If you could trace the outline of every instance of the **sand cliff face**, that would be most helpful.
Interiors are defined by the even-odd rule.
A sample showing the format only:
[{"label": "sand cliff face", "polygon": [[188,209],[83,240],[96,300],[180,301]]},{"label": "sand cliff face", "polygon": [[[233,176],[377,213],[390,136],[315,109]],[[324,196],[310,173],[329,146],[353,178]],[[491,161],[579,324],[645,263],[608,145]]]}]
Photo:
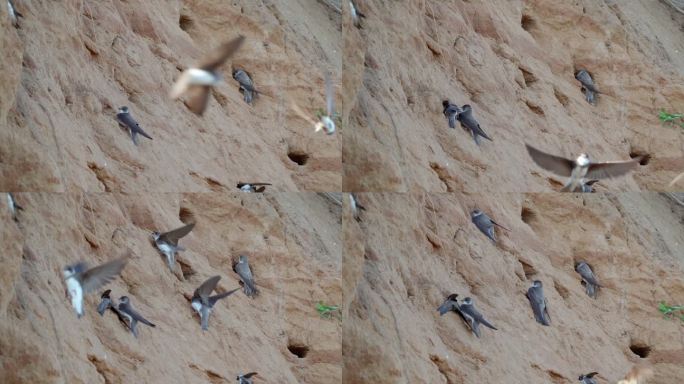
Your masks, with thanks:
[{"label": "sand cliff face", "polygon": [[[364,15],[359,28],[353,26],[347,0],[192,0],[64,1],[14,0],[21,17],[17,29],[10,24],[4,0],[0,6],[0,383],[231,383],[239,373],[259,372],[253,383],[572,383],[579,374],[600,371],[599,384],[616,383],[633,365],[651,365],[656,375],[649,384],[675,384],[684,376],[684,323],[661,317],[657,302],[684,304],[684,196],[658,194],[684,167],[684,129],[657,121],[659,110],[684,113],[684,17],[662,1],[518,0],[383,1],[353,0]],[[620,160],[648,153],[652,157],[629,176],[597,183],[595,195],[554,194],[564,181],[532,164],[523,143],[569,158],[585,151],[597,160]],[[242,34],[246,43],[221,69],[225,82],[213,89],[205,116],[194,116],[181,101],[171,101],[167,94],[181,72],[223,41]],[[86,315],[78,320],[65,294],[62,267],[83,259],[93,266],[122,255],[131,256],[120,277],[85,299]],[[261,295],[251,300],[241,292],[219,302],[204,333],[188,301],[195,289],[210,276],[221,275],[218,292],[239,287],[231,262],[240,254],[248,255]],[[155,328],[139,325],[140,337],[136,340],[112,313],[98,316],[99,294],[107,288],[115,299],[126,294]],[[498,330],[484,328],[478,340],[453,312],[440,317],[436,309],[450,292],[469,297]],[[441,110],[443,100],[472,105],[475,116],[492,139],[477,146],[462,128],[449,129]],[[293,111],[294,104],[311,116],[325,108],[324,71],[331,71],[339,119],[335,135],[325,136]],[[150,239],[151,230],[167,231],[195,221],[172,273]],[[535,278],[543,281],[553,326],[536,325],[524,293]],[[497,230],[500,242],[494,246],[470,221],[469,213],[477,206],[511,231]],[[587,297],[573,266],[579,259],[590,263],[603,286],[596,301]],[[152,138],[135,146],[114,115],[123,104]],[[261,93],[253,105],[246,105],[230,72],[237,67],[249,72]],[[601,92],[596,106],[588,105],[573,74],[580,67],[589,70]],[[264,194],[243,194],[235,189],[238,182],[272,182]],[[316,312],[317,302],[340,306],[341,311],[325,319]],[[23,209],[12,221],[5,192],[12,192]],[[338,192],[359,192],[360,220],[353,218],[349,196]]]},{"label": "sand cliff face", "polygon": [[[238,181],[272,182],[276,191],[302,190],[333,191],[341,188],[341,147],[339,137],[313,132],[313,127],[290,111],[292,101],[311,114],[325,107],[323,70],[331,70],[336,84],[340,82],[340,15],[320,3],[306,1],[264,2],[199,1],[69,2],[17,2],[17,7],[25,16],[15,30],[3,16],[0,115],[4,128],[0,133],[1,190],[28,191],[64,191],[185,192],[232,191]],[[223,68],[225,83],[215,89],[204,117],[194,116],[180,101],[174,102],[167,97],[173,81],[205,52],[240,33],[247,38],[243,48]],[[115,119],[116,109],[125,104],[153,140],[142,139],[139,147],[134,146],[124,129],[119,128]],[[231,75],[231,68],[245,68],[264,93],[252,106],[245,104]],[[306,163],[300,166],[291,156],[307,156]]]},{"label": "sand cliff face", "polygon": [[[525,142],[567,158],[585,151],[598,160],[619,160],[647,152],[653,155],[652,161],[624,179],[598,183],[600,191],[662,190],[684,167],[684,131],[678,127],[663,127],[656,117],[660,109],[679,110],[684,102],[684,45],[681,32],[684,16],[658,1],[500,1],[476,1],[360,2],[359,6],[369,17],[363,20],[363,29],[348,29],[345,36],[344,89],[346,118],[353,130],[344,140],[344,189],[359,191],[433,191],[546,192],[559,189],[559,179],[534,165],[525,150]],[[450,130],[442,113],[443,98],[460,105],[470,104],[483,130],[493,138],[478,147],[463,129]],[[602,93],[595,108],[586,102],[573,73],[582,67],[590,72]]]},{"label": "sand cliff face", "polygon": [[[1,362],[0,383],[115,383],[140,382],[233,383],[237,374],[258,371],[260,382],[297,383],[323,383],[341,381],[341,322],[320,318],[315,309],[316,302],[341,303],[340,207],[317,194],[279,194],[275,196],[216,194],[163,194],[137,197],[115,194],[16,194],[17,201],[24,207],[17,226],[3,214],[1,234],[4,247],[0,285],[0,354]],[[139,312],[157,326],[153,329],[140,324],[138,340],[110,312],[101,318],[96,311],[100,293],[86,297],[86,315],[78,320],[66,297],[60,269],[72,262],[85,259],[93,266],[129,251],[132,256],[121,276],[108,285],[113,297],[128,295]],[[218,302],[209,322],[209,330],[203,333],[187,298],[208,276],[222,275],[218,290],[225,291],[240,286],[230,262],[240,254],[247,254],[261,295],[252,300],[241,292]],[[148,237],[152,230],[171,230],[184,222],[197,221],[195,229],[180,242],[188,251],[181,252],[175,274],[171,273]]]},{"label": "sand cliff face", "polygon": [[[681,253],[684,242],[684,208],[667,197],[653,193],[627,193],[615,195],[505,194],[482,196],[474,194],[360,194],[359,199],[367,208],[360,223],[345,221],[343,225],[345,247],[343,274],[346,314],[343,331],[344,383],[573,383],[580,374],[597,371],[604,377],[600,383],[616,383],[635,363],[653,363],[656,374],[652,383],[678,383],[683,376],[684,328],[679,320],[666,320],[658,311],[658,301],[680,301],[684,294],[684,260]],[[482,338],[476,339],[454,312],[440,317],[436,309],[450,293],[473,298],[477,307],[498,330],[482,329]],[[552,323],[548,328],[536,323],[525,293],[533,280],[542,280]],[[494,246],[470,221],[469,212],[478,207],[511,232],[496,229],[500,245]],[[573,265],[579,260],[587,261],[604,287],[595,301],[586,295]]]}]

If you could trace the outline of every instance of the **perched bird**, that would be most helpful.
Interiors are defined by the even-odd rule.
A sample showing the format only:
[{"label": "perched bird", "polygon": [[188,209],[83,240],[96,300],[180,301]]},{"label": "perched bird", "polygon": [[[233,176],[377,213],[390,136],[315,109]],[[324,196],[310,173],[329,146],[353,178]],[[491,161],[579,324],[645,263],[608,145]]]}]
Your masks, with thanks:
[{"label": "perched bird", "polygon": [[482,324],[491,329],[498,330],[486,320],[485,320],[481,313],[478,312],[474,306],[472,299],[470,297],[466,297],[458,306],[459,310],[466,322],[466,323],[476,337],[480,338],[480,333],[479,324]]},{"label": "perched bird", "polygon": [[460,122],[462,127],[467,130],[471,133],[476,143],[479,147],[480,142],[478,137],[483,137],[488,140],[493,141],[481,128],[479,124],[472,114],[472,109],[470,105],[466,104],[467,105],[463,105],[462,110],[457,116],[457,120]]},{"label": "perched bird", "polygon": [[234,272],[238,274],[243,285],[244,292],[247,296],[252,298],[259,293],[255,285],[254,279],[249,265],[247,256],[243,255],[240,255],[237,262],[233,263],[233,268]]},{"label": "perched bird", "polygon": [[7,193],[8,206],[12,219],[16,222],[18,222],[17,212],[18,210],[22,210],[23,211],[24,209],[16,203],[16,201],[11,193]]},{"label": "perched bird", "polygon": [[165,233],[153,232],[152,236],[155,242],[156,247],[166,256],[168,265],[171,271],[173,272],[175,264],[175,256],[177,252],[186,250],[178,244],[179,239],[187,235],[194,227],[196,223],[191,223],[184,226]]},{"label": "perched bird", "polygon": [[216,85],[221,81],[221,77],[218,71],[219,67],[238,50],[245,40],[244,36],[238,36],[238,37],[224,43],[214,50],[211,54],[206,56],[194,66],[184,71],[174,85],[170,93],[170,97],[175,100],[187,93],[188,97],[185,102],[186,106],[194,113],[198,115],[202,115],[206,108],[208,101],[211,87]]},{"label": "perched bird", "polygon": [[597,89],[590,74],[586,70],[582,69],[575,72],[575,77],[582,85],[582,91],[585,95],[586,100],[591,104],[595,104],[596,94],[600,93]]},{"label": "perched bird", "polygon": [[335,114],[334,110],[333,89],[330,74],[326,72],[325,75],[326,101],[326,110],[327,114],[321,116],[319,121],[316,122],[298,107],[296,104],[292,103],[293,110],[301,117],[308,122],[314,125],[316,133],[317,132],[323,129],[328,135],[332,135],[335,131],[334,114]]},{"label": "perched bird", "polygon": [[221,277],[217,275],[208,279],[194,291],[191,301],[191,306],[200,316],[202,330],[208,330],[208,320],[215,304],[220,299],[227,297],[240,289],[238,288],[212,296],[210,295],[216,286]]},{"label": "perched bird", "polygon": [[455,128],[457,119],[459,114],[463,112],[461,108],[456,105],[451,103],[448,99],[444,99],[442,103],[443,107],[443,113],[448,120],[448,124],[450,128]]},{"label": "perched bird", "polygon": [[83,302],[85,294],[95,291],[105,284],[111,281],[117,275],[121,272],[128,260],[127,256],[107,262],[94,268],[87,269],[87,265],[84,261],[71,265],[66,266],[63,271],[68,293],[71,299],[71,303],[79,318],[84,314]]},{"label": "perched bird", "polygon": [[476,225],[479,230],[492,240],[492,242],[496,243],[495,231],[494,230],[494,225],[506,230],[509,230],[494,221],[482,211],[478,209],[471,212],[471,216],[472,222]]},{"label": "perched bird", "polygon": [[583,261],[576,263],[575,268],[576,272],[579,273],[586,288],[586,292],[589,297],[596,299],[600,285],[597,280],[590,266],[586,262]]},{"label": "perched bird", "polygon": [[550,317],[548,313],[547,302],[544,296],[542,285],[542,282],[536,279],[528,290],[526,295],[532,307],[535,319],[537,322],[543,325],[548,326],[550,325]]},{"label": "perched bird", "polygon": [[599,373],[595,372],[591,372],[591,373],[580,375],[578,380],[583,384],[598,384],[596,380],[592,378]]},{"label": "perched bird", "polygon": [[12,1],[13,0],[7,0],[8,9],[8,13],[12,24],[14,27],[18,27],[18,17],[22,17],[23,19],[23,15],[21,13],[17,12]]},{"label": "perched bird", "polygon": [[583,153],[575,160],[568,159],[543,152],[527,144],[525,145],[534,162],[542,168],[561,176],[570,178],[561,191],[565,192],[581,190],[583,184],[590,183],[585,179],[601,179],[618,177],[626,174],[630,171],[636,168],[639,163],[645,158],[644,154],[633,159],[626,161],[615,161],[596,163],[591,161],[587,155]]},{"label": "perched bird", "polygon": [[151,327],[156,327],[156,325],[147,320],[141,315],[136,311],[133,308],[129,298],[126,296],[119,297],[118,312],[121,316],[127,320],[129,328],[137,339],[138,335],[137,328],[137,323],[140,322]]},{"label": "perched bird", "polygon": [[252,372],[242,375],[238,375],[237,378],[238,384],[253,384],[252,379],[252,377],[258,375],[257,372]]},{"label": "perched bird", "polygon": [[151,140],[153,139],[147,133],[143,131],[138,122],[133,119],[131,115],[127,106],[123,106],[118,109],[116,116],[120,126],[124,127],[128,129],[132,140],[135,145],[138,146],[137,135],[139,134]]},{"label": "perched bird", "polygon": [[115,306],[112,301],[110,297],[111,289],[107,289],[101,296],[101,301],[99,305],[97,310],[100,315],[103,316],[106,310]]},{"label": "perched bird", "polygon": [[356,197],[353,193],[349,193],[350,205],[352,213],[353,216],[355,220],[359,222],[361,221],[360,214],[360,210],[367,210],[362,205],[358,203],[358,201]]},{"label": "perched bird", "polygon": [[353,25],[358,28],[361,28],[360,19],[361,18],[365,18],[366,16],[362,13],[358,11],[353,1],[349,0],[350,9]]},{"label": "perched bird", "polygon": [[239,83],[239,92],[243,93],[244,101],[250,105],[253,99],[256,95],[257,91],[254,87],[253,82],[249,74],[245,71],[241,69],[234,70],[232,75],[235,80]]},{"label": "perched bird", "polygon": [[266,186],[270,186],[272,184],[268,183],[241,183],[241,182],[237,184],[237,188],[244,192],[261,193],[265,191]]}]

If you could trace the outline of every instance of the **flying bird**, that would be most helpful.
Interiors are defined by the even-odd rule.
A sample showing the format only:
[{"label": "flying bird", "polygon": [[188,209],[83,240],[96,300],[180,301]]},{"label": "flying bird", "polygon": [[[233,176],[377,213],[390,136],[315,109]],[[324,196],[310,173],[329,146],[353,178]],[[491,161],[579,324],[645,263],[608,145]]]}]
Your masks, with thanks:
[{"label": "flying bird", "polygon": [[133,309],[130,299],[126,296],[121,296],[119,299],[118,312],[116,312],[128,322],[128,326],[131,331],[136,338],[138,337],[137,327],[137,323],[140,322],[151,327],[156,327],[156,325],[147,320],[143,316]]},{"label": "flying bird", "polygon": [[118,109],[116,116],[120,126],[124,127],[128,129],[132,140],[135,145],[138,146],[137,135],[139,134],[151,140],[152,140],[152,137],[142,130],[139,124],[131,115],[128,106],[123,106]]},{"label": "flying bird", "polygon": [[257,372],[252,372],[242,375],[238,375],[237,378],[238,384],[253,384],[252,379],[252,377],[258,375]]},{"label": "flying bird", "polygon": [[239,290],[239,288],[212,296],[210,296],[221,277],[217,275],[208,279],[195,290],[191,300],[191,307],[197,312],[200,317],[202,330],[208,330],[208,320],[215,304],[219,300],[228,296]]},{"label": "flying bird", "polygon": [[16,203],[16,201],[11,193],[7,193],[8,207],[10,214],[12,218],[15,222],[18,222],[17,211],[20,210],[25,210],[21,206]]},{"label": "flying bird", "polygon": [[238,36],[238,37],[223,43],[212,52],[204,57],[194,66],[189,68],[183,72],[174,85],[170,93],[170,97],[175,100],[182,96],[187,94],[186,105],[191,111],[197,115],[202,115],[207,107],[211,87],[219,84],[222,80],[218,70],[224,63],[228,59],[238,50],[245,40],[244,36]]},{"label": "flying bird", "polygon": [[120,273],[128,261],[128,257],[122,257],[108,262],[93,268],[88,269],[86,262],[79,262],[75,264],[66,266],[63,270],[63,274],[67,289],[68,294],[71,299],[71,304],[80,319],[84,314],[83,301],[85,295],[98,289],[112,280]]},{"label": "flying bird", "polygon": [[596,380],[592,378],[597,375],[599,374],[596,372],[590,372],[592,373],[584,374],[580,375],[578,379],[582,384],[598,384]]},{"label": "flying bird", "polygon": [[266,186],[270,186],[272,184],[268,183],[241,183],[241,182],[237,184],[237,188],[244,192],[261,193],[265,191]]},{"label": "flying bird", "polygon": [[234,272],[238,274],[243,285],[244,292],[247,296],[252,298],[257,295],[259,292],[255,285],[254,279],[249,265],[247,256],[244,255],[240,255],[237,262],[233,264],[233,268]]},{"label": "flying bird", "polygon": [[461,109],[463,110],[457,115],[457,119],[461,124],[462,128],[463,128],[470,132],[474,140],[479,147],[480,141],[479,137],[483,137],[488,140],[493,141],[482,129],[477,121],[474,117],[472,113],[472,107],[466,103]]},{"label": "flying bird", "polygon": [[495,225],[501,228],[510,231],[507,228],[502,226],[494,221],[487,215],[479,209],[475,209],[475,210],[471,212],[471,216],[472,222],[476,225],[479,230],[492,240],[492,242],[496,243],[496,239],[495,235],[494,226]]},{"label": "flying bird", "polygon": [[533,284],[528,290],[526,296],[530,302],[534,315],[536,321],[541,324],[546,326],[550,326],[550,317],[548,313],[547,301],[545,297],[543,291],[542,282],[538,280],[534,280]]},{"label": "flying bird", "polygon": [[156,247],[166,256],[167,262],[169,269],[173,272],[175,264],[175,256],[177,252],[186,250],[178,244],[179,239],[187,235],[194,227],[196,223],[191,223],[184,226],[165,233],[153,232],[152,236],[155,242]]},{"label": "flying bird", "polygon": [[327,71],[325,74],[326,102],[326,110],[327,114],[321,116],[318,122],[315,121],[294,103],[292,103],[292,108],[301,118],[314,125],[316,133],[317,132],[323,129],[328,135],[332,135],[335,131],[334,114],[334,108],[333,89],[330,75]]},{"label": "flying bird", "polygon": [[596,299],[600,285],[597,280],[591,268],[586,262],[582,261],[576,264],[575,269],[577,273],[579,273],[586,288],[586,292],[589,297]]},{"label": "flying bird", "polygon": [[527,144],[526,145],[527,150],[535,163],[542,168],[561,176],[570,178],[561,190],[562,192],[582,191],[582,185],[588,183],[586,179],[596,179],[598,180],[622,176],[635,169],[646,156],[642,155],[627,161],[592,162],[588,156],[583,153],[575,160],[568,159],[543,152]]}]

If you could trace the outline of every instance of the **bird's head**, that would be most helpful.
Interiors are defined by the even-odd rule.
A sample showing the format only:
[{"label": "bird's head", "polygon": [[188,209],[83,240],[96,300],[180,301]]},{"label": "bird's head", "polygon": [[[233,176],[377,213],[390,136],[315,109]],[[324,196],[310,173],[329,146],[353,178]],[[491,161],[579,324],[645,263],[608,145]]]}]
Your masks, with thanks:
[{"label": "bird's head", "polygon": [[467,298],[463,299],[462,303],[467,305],[471,305],[472,303],[472,299],[469,297],[465,297]]},{"label": "bird's head", "polygon": [[533,280],[533,285],[531,286],[536,287],[542,287],[542,282],[539,280],[535,280],[534,282]]},{"label": "bird's head", "polygon": [[577,164],[580,166],[586,166],[590,163],[590,159],[588,155],[584,153],[581,153],[577,159]]},{"label": "bird's head", "polygon": [[122,106],[118,109],[117,113],[129,113],[129,108],[126,106]]},{"label": "bird's head", "polygon": [[454,294],[450,294],[447,298],[447,301],[451,300],[452,301],[457,301],[458,295],[459,294],[452,293]]},{"label": "bird's head", "polygon": [[450,105],[450,103],[448,99],[444,99],[442,102],[443,107],[446,108]]},{"label": "bird's head", "polygon": [[482,215],[482,211],[478,209],[476,209],[471,212],[471,218],[474,218],[478,216]]},{"label": "bird's head", "polygon": [[160,232],[155,231],[151,233],[151,235],[152,239],[156,241],[157,240],[158,240],[161,234],[160,233]]},{"label": "bird's head", "polygon": [[126,296],[121,296],[119,299],[120,303],[127,304],[129,303],[129,298]]}]

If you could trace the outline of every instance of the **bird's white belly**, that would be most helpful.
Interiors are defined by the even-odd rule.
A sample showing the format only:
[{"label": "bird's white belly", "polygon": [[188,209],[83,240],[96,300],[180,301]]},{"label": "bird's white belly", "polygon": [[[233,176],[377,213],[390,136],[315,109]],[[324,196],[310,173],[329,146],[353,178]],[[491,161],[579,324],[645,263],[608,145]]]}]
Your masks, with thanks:
[{"label": "bird's white belly", "polygon": [[192,302],[191,305],[194,310],[201,316],[201,303],[197,302]]},{"label": "bird's white belly", "polygon": [[165,243],[157,243],[157,246],[159,250],[165,254],[170,255],[168,254],[173,254],[175,250],[174,247],[171,246]]},{"label": "bird's white belly", "polygon": [[78,314],[83,314],[83,291],[81,285],[77,282],[75,278],[69,278],[66,282],[68,291],[71,298],[73,308],[75,309]]},{"label": "bird's white belly", "polygon": [[200,69],[195,68],[191,68],[187,70],[189,77],[188,84],[197,85],[214,85],[219,81],[218,77],[214,74],[210,72]]}]

